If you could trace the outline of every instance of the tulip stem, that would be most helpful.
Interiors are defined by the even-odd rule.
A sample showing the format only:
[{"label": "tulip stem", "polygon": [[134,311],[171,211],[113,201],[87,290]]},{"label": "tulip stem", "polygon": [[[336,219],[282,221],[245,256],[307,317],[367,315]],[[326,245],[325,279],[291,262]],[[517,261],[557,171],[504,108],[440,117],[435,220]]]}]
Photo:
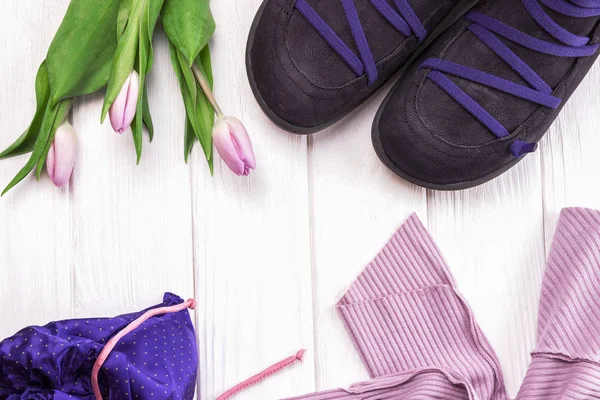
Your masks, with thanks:
[{"label": "tulip stem", "polygon": [[192,70],[195,77],[206,97],[211,104],[214,110],[219,118],[223,116],[223,113],[220,108],[216,100],[209,84],[203,74],[197,66],[194,63],[192,66]]}]

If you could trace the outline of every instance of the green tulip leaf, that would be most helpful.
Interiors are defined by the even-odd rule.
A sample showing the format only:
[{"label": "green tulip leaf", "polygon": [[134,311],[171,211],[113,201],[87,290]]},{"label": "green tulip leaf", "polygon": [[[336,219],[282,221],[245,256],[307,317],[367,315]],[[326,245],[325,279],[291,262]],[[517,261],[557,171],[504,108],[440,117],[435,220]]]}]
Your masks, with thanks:
[{"label": "green tulip leaf", "polygon": [[149,3],[142,21],[142,27],[141,34],[146,33],[146,40],[147,38],[146,47],[147,47],[146,76],[153,67],[154,52],[153,54],[152,42],[153,36],[157,22],[164,4],[164,0],[145,0],[150,2]]},{"label": "green tulip leaf", "polygon": [[144,125],[147,129],[150,141],[152,141],[154,137],[154,128],[150,110],[148,98],[147,89],[144,89],[142,100],[143,104],[142,116]]},{"label": "green tulip leaf", "polygon": [[179,83],[181,92],[189,122],[192,126],[194,131],[196,130],[195,122],[195,118],[188,118],[193,114],[195,109],[196,87],[195,83],[190,81],[189,76],[185,74],[180,63],[179,52],[170,42],[169,46],[173,68]]},{"label": "green tulip leaf", "polygon": [[56,105],[48,104],[45,111],[39,134],[33,148],[30,158],[26,164],[17,174],[4,190],[1,195],[5,194],[26,177],[43,158],[44,162],[47,156],[48,151],[50,147],[56,130],[66,117],[70,108],[72,100],[65,100]]},{"label": "green tulip leaf", "polygon": [[185,119],[184,142],[184,160],[187,164],[189,155],[191,152],[195,143],[196,139],[195,133],[192,125],[186,113]]},{"label": "green tulip leaf", "polygon": [[[198,93],[196,101],[196,116],[198,129],[197,134],[199,140],[204,150],[207,160],[212,164],[212,154],[213,148],[212,135],[212,131],[214,124],[214,111],[210,103],[199,86],[198,87]],[[208,82],[212,90],[213,85],[212,68],[205,68],[206,64],[210,65],[210,52],[208,44],[201,52],[195,63]]]},{"label": "green tulip leaf", "polygon": [[36,140],[39,134],[49,99],[50,93],[50,89],[48,79],[48,74],[45,61],[44,61],[39,68],[36,79],[36,95],[37,109],[32,122],[27,130],[11,145],[0,154],[0,159],[6,158],[28,153],[32,151]]},{"label": "green tulip leaf", "polygon": [[108,85],[101,114],[101,123],[105,120],[108,110],[118,96],[123,86],[137,63],[144,70],[137,68],[139,75],[143,78],[152,68],[153,60],[152,39],[155,26],[163,4],[163,0],[122,0],[127,4],[121,7],[120,14],[125,12],[124,8],[128,10],[127,23],[119,39],[109,78]]},{"label": "green tulip leaf", "polygon": [[161,15],[161,20],[166,33],[170,41],[183,55],[187,61],[187,66],[190,67],[200,52],[205,48],[214,32],[216,25],[210,9],[209,0],[167,0]]},{"label": "green tulip leaf", "polygon": [[[206,158],[212,171],[212,129],[214,122],[214,111],[196,81],[193,73],[182,53],[176,49],[174,45],[170,44],[171,55],[173,67],[179,82],[188,120],[191,127],[196,137],[199,141],[203,149]],[[201,70],[205,70],[204,65],[210,62],[210,53],[207,45],[202,53],[204,57],[198,57],[199,60],[197,64]],[[185,132],[184,149],[186,158],[191,148],[189,134],[189,128]],[[212,87],[212,74],[205,74],[206,77]],[[204,60],[204,64],[200,61]]]},{"label": "green tulip leaf", "polygon": [[133,2],[133,0],[121,0],[119,12],[117,20],[117,38],[120,38],[124,31],[127,25]]},{"label": "green tulip leaf", "polygon": [[119,38],[110,73],[106,92],[101,114],[101,122],[104,122],[109,109],[121,91],[123,86],[134,68],[139,47],[138,42],[140,36],[139,32],[140,28],[140,21],[142,17],[142,9],[144,0],[137,0],[136,2],[129,5],[130,14],[127,25],[123,33]]},{"label": "green tulip leaf", "polygon": [[[152,67],[153,63],[153,54],[152,39],[155,27],[163,5],[163,0],[137,0],[143,3],[142,12],[139,25],[138,52],[137,64],[136,67],[140,76],[140,88],[136,113],[132,127],[132,132],[137,158],[137,164],[141,161],[144,119],[144,97],[146,97],[145,79]],[[149,132],[150,136],[153,136],[153,132]]]},{"label": "green tulip leaf", "polygon": [[[211,55],[209,45],[206,45],[204,49],[200,52],[199,57],[199,63],[197,59],[197,64],[203,73],[206,78],[212,90],[214,85],[212,68]],[[211,104],[207,101],[207,105],[210,110],[210,117],[206,120],[210,120],[210,126],[209,128],[210,132],[211,150],[212,148],[212,129],[214,126],[214,110]],[[215,151],[211,152],[211,157],[207,160],[208,162],[211,175],[215,174],[214,173],[214,167],[213,163],[214,157],[213,157]]]},{"label": "green tulip leaf", "polygon": [[139,125],[137,118],[134,118],[130,126],[134,142],[134,146],[136,151],[136,164],[139,164],[141,160],[143,129],[143,125]]},{"label": "green tulip leaf", "polygon": [[117,21],[121,0],[71,0],[65,16],[50,46],[46,59],[51,92],[51,106],[55,105],[61,100],[94,92],[106,85],[117,44]]},{"label": "green tulip leaf", "polygon": [[[192,132],[202,147],[212,175],[213,167],[213,156],[212,129],[214,125],[214,111],[211,105],[203,93],[195,78],[191,68],[190,68],[184,55],[170,42],[171,58],[174,70],[180,85],[180,88],[186,111],[186,128],[184,134],[184,158],[186,162],[194,143],[192,136]],[[207,80],[212,88],[213,82],[212,71],[209,46],[205,47],[196,59],[196,64]]]},{"label": "green tulip leaf", "polygon": [[39,180],[44,166],[51,146],[53,142],[56,131],[65,120],[69,112],[72,105],[72,99],[67,99],[58,104],[58,108],[55,116],[54,121],[44,148],[43,149],[37,164],[36,177],[39,182]]},{"label": "green tulip leaf", "polygon": [[[206,127],[208,122],[205,118],[207,117],[206,106],[210,106],[197,82],[192,71],[188,66],[184,56],[178,51],[178,58],[187,85],[192,88],[190,90],[192,102],[190,105],[193,111],[188,113],[188,114],[197,137],[204,151],[207,160],[212,159],[212,137],[210,129],[207,133]],[[212,130],[212,124],[210,128]]]},{"label": "green tulip leaf", "polygon": [[192,85],[191,89],[185,80],[181,66],[179,62],[178,51],[173,44],[169,42],[169,47],[173,69],[179,83],[186,112],[185,120],[184,141],[184,159],[187,164],[188,157],[194,145],[196,139],[195,130],[195,126],[193,126],[190,118],[193,108],[193,99],[190,90],[194,90]]},{"label": "green tulip leaf", "polygon": [[141,160],[143,140],[143,97],[146,96],[145,91],[145,79],[144,75],[140,74],[139,93],[141,94],[138,96],[137,103],[136,113],[131,125],[131,129],[136,153],[136,163],[139,164]]},{"label": "green tulip leaf", "polygon": [[[195,108],[196,101],[198,94],[198,85],[193,74],[191,70],[187,65],[187,61],[180,51],[175,50],[178,64],[181,72],[184,84],[185,84],[192,101],[191,105]],[[194,119],[190,122],[195,123]]]},{"label": "green tulip leaf", "polygon": [[[124,2],[121,7],[118,23],[123,32],[119,39],[109,78],[108,85],[101,114],[101,121],[104,121],[111,106],[119,94],[132,71],[136,70],[139,75],[139,93],[135,117],[131,127],[138,165],[141,159],[142,149],[143,128],[145,125],[152,141],[154,133],[153,125],[149,109],[147,94],[145,87],[145,79],[152,67],[153,59],[152,39],[155,27],[163,5],[164,0],[121,0]],[[124,16],[128,10],[128,16]]]},{"label": "green tulip leaf", "polygon": [[211,156],[207,161],[209,168],[209,170],[212,177],[214,174],[214,166],[213,157],[211,153]]},{"label": "green tulip leaf", "polygon": [[196,63],[203,73],[212,88],[214,83],[213,80],[213,75],[211,57],[210,49],[208,45],[200,52],[198,59]]}]

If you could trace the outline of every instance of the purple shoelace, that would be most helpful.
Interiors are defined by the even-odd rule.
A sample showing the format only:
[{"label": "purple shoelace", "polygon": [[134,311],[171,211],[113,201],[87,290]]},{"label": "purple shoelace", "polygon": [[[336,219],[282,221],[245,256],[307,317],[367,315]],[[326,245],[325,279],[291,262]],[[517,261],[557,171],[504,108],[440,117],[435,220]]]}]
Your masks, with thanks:
[{"label": "purple shoelace", "polygon": [[[305,0],[297,0],[295,7],[316,30],[325,41],[330,45],[359,77],[366,73],[369,85],[374,84],[378,77],[377,67],[357,11],[354,0],[341,0],[342,5],[360,56],[357,56]],[[407,0],[394,0],[398,12],[384,0],[369,0],[378,12],[396,29],[405,36],[415,35],[418,41],[422,42],[427,36],[427,32]]]},{"label": "purple shoelace", "polygon": [[[590,38],[575,35],[560,26],[545,12],[540,3],[560,14],[573,17],[593,17],[600,16],[600,0],[521,0],[526,9],[540,27],[562,44],[552,43],[535,38],[492,17],[473,11],[464,17],[472,23],[468,28],[472,33],[501,58],[531,86],[531,88],[476,69],[445,60],[433,58],[424,61],[419,68],[431,70],[426,76],[448,94],[499,138],[510,136],[508,130],[479,104],[447,77],[447,74],[471,81],[521,98],[554,110],[560,106],[562,99],[552,95],[553,89],[530,67],[501,41],[498,36],[531,50],[550,55],[561,57],[581,57],[592,56],[598,48],[599,44],[589,45]],[[529,143],[516,139],[510,146],[510,151],[514,157],[520,157],[537,149],[537,143]]]}]

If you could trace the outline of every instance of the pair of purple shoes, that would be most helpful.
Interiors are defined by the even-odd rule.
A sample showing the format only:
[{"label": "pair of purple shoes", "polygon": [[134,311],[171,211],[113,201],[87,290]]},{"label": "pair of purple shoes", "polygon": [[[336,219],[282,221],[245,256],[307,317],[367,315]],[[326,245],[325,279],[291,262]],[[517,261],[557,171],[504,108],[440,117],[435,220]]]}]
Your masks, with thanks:
[{"label": "pair of purple shoes", "polygon": [[527,154],[536,150],[538,143],[599,55],[600,0],[482,0],[476,5],[459,0],[264,0],[252,26],[247,49],[247,70],[253,92],[264,111],[278,126],[295,133],[306,134],[324,129],[342,118],[363,103],[387,81],[406,65],[407,71],[391,90],[378,111],[372,130],[373,144],[380,159],[398,175],[421,186],[444,190],[465,189],[491,180],[516,164]]}]

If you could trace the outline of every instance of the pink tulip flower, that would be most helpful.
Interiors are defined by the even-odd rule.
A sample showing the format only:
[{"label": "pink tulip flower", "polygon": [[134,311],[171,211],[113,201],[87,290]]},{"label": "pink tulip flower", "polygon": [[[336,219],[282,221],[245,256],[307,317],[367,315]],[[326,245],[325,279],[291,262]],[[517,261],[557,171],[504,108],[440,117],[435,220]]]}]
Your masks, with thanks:
[{"label": "pink tulip flower", "polygon": [[109,115],[112,128],[117,132],[121,134],[128,129],[135,116],[137,108],[140,82],[138,73],[134,70],[130,74],[117,97],[109,109]]},{"label": "pink tulip flower", "polygon": [[256,169],[256,162],[252,144],[246,129],[242,123],[236,118],[224,115],[215,98],[211,88],[206,78],[199,68],[194,64],[192,67],[192,71],[200,87],[217,115],[217,121],[212,130],[212,135],[214,146],[224,162],[237,176],[248,176],[251,170]]},{"label": "pink tulip flower", "polygon": [[249,136],[243,124],[237,119],[233,117],[220,116],[217,121],[213,129],[212,134],[215,147],[225,164],[238,176],[245,176],[249,175],[250,171],[256,167],[255,157]]},{"label": "pink tulip flower", "polygon": [[75,129],[66,121],[56,131],[53,143],[49,151],[46,161],[46,168],[49,176],[52,181],[57,187],[61,187],[65,185],[69,182],[75,163],[77,154],[77,137]]}]

